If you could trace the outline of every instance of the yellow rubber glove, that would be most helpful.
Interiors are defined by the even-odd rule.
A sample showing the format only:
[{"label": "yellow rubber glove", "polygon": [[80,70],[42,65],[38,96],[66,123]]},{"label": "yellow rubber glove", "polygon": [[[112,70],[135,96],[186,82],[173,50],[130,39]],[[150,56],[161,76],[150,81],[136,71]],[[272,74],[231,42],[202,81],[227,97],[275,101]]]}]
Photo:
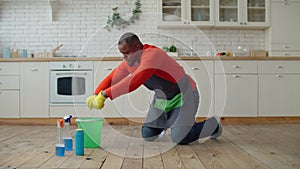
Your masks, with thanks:
[{"label": "yellow rubber glove", "polygon": [[89,109],[91,110],[93,107],[93,103],[94,99],[98,96],[96,95],[91,95],[93,96],[89,96],[86,100],[86,103]]},{"label": "yellow rubber glove", "polygon": [[102,91],[100,92],[99,93],[93,101],[93,108],[98,109],[98,110],[103,108],[104,107],[104,103],[106,99],[106,97],[102,95]]}]

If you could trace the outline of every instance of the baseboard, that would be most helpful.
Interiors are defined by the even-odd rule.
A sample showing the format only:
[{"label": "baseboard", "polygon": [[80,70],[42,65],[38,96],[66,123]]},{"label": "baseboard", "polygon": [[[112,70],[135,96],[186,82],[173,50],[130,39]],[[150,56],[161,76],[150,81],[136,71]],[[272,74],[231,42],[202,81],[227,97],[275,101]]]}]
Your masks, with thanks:
[{"label": "baseboard", "polygon": [[222,123],[225,124],[295,124],[293,123],[299,124],[300,122],[300,117],[222,117]]},{"label": "baseboard", "polygon": [[[223,124],[291,124],[295,123],[300,124],[300,117],[222,117],[221,120]],[[56,122],[57,118],[0,118],[0,125],[56,125]],[[144,120],[144,118],[105,118],[104,123],[104,125],[139,125],[143,124]],[[196,118],[197,122],[205,120],[207,118]],[[75,119],[73,119],[72,122],[75,123]]]}]

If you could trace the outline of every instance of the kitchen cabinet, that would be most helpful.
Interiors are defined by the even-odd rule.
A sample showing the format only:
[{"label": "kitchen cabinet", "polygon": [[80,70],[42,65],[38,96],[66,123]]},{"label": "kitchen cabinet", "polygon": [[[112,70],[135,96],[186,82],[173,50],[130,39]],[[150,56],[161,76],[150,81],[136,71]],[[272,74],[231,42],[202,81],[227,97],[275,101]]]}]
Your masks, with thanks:
[{"label": "kitchen cabinet", "polygon": [[[133,92],[119,97],[115,99],[112,102],[109,98],[105,103],[106,104],[104,108],[101,112],[102,113],[104,117],[122,117],[126,118],[135,117],[146,117],[147,113],[153,97],[153,93],[150,92],[146,87],[142,86],[141,86]],[[94,73],[95,71],[94,78],[95,76],[94,84],[94,88],[96,88],[101,81],[121,62],[119,61],[105,61],[101,62],[94,62]]]},{"label": "kitchen cabinet", "polygon": [[191,27],[195,26],[206,27],[210,27],[214,25],[214,1],[212,0],[180,0],[176,1],[168,0],[158,0],[158,15],[159,27]]},{"label": "kitchen cabinet", "polygon": [[214,62],[212,61],[207,61],[196,60],[192,61],[180,61],[180,63],[184,68],[187,74],[189,74],[196,82],[200,97],[200,101],[197,113],[197,117],[210,117],[214,115]]},{"label": "kitchen cabinet", "polygon": [[169,0],[158,0],[158,15],[159,27],[191,27],[195,26],[200,27],[229,27],[260,28],[264,29],[270,26],[270,0],[219,0],[215,1],[211,0],[196,0],[198,1],[186,0],[173,1]]},{"label": "kitchen cabinet", "polygon": [[246,27],[265,28],[270,26],[270,0],[217,0],[215,8],[216,8],[216,26],[223,26],[236,27],[234,26],[242,27]]},{"label": "kitchen cabinet", "polygon": [[[198,85],[198,89],[200,94],[200,103],[197,116],[202,117],[212,116],[214,113],[214,107],[213,105],[214,101],[213,96],[214,87],[213,61],[186,61],[180,60],[179,63],[184,67],[185,71],[195,79]],[[105,107],[102,111],[102,114],[106,117],[146,117],[149,107],[153,99],[154,92],[150,91],[146,87],[142,86],[133,92],[122,96],[118,98],[113,101],[107,101]],[[95,79],[94,86],[96,88],[100,81],[105,77],[120,63],[116,61],[104,61],[102,62],[94,62]]]},{"label": "kitchen cabinet", "polygon": [[300,34],[300,23],[297,18],[300,16],[300,1],[295,1],[289,0],[283,1],[278,0],[274,1],[271,1],[271,10],[272,26],[267,33],[266,46],[270,48],[270,56],[299,56],[300,52],[300,40],[298,35]]},{"label": "kitchen cabinet", "polygon": [[42,118],[49,117],[49,62],[24,62],[20,64],[21,69],[20,80],[20,91],[21,89],[20,97],[21,117],[26,118],[34,117],[37,118]]},{"label": "kitchen cabinet", "polygon": [[258,61],[259,85],[259,99],[258,116],[299,116],[300,114],[300,66],[300,61]]},{"label": "kitchen cabinet", "polygon": [[13,62],[9,62],[11,63],[0,63],[0,114],[0,118],[19,118],[20,116],[20,83],[19,78],[20,80],[20,74],[19,63]]},{"label": "kitchen cabinet", "polygon": [[257,94],[258,88],[257,65],[257,61],[215,61],[215,113],[223,117],[257,117]]},{"label": "kitchen cabinet", "polygon": [[151,103],[152,103],[154,92],[152,92],[144,86],[143,85],[141,86],[133,92],[125,95],[123,96],[124,100],[124,112],[122,115],[122,117],[146,117],[148,111]]},{"label": "kitchen cabinet", "polygon": [[[106,100],[104,108],[101,110],[100,111],[103,117],[117,117],[115,118],[122,117],[127,117],[123,115],[124,113],[125,107],[124,103],[125,103],[123,96],[120,96],[122,97],[117,98],[112,101],[109,99]],[[100,82],[121,62],[119,61],[95,61],[94,64],[94,89],[96,89]]]}]

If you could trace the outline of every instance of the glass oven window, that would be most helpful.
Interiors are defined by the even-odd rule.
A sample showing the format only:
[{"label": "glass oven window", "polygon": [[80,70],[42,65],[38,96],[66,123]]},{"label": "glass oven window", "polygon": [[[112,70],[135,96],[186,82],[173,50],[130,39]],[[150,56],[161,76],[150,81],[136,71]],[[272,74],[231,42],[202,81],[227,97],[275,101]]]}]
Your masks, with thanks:
[{"label": "glass oven window", "polygon": [[60,95],[84,95],[86,92],[86,87],[85,78],[81,77],[62,77],[57,79],[57,94]]}]

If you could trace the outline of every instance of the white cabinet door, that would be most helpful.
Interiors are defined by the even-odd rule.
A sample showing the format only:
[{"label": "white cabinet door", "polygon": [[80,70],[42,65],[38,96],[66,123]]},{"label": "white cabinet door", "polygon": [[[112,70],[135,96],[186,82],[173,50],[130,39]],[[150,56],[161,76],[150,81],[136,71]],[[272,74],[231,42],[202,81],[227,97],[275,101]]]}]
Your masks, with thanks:
[{"label": "white cabinet door", "polygon": [[[118,118],[119,117],[123,117],[124,111],[125,110],[124,105],[124,97],[122,96],[113,100],[107,99],[106,100],[104,108],[101,110],[100,111],[103,117],[114,117]],[[101,81],[121,62],[119,61],[95,61],[94,64],[94,89],[96,89]]]},{"label": "white cabinet door", "polygon": [[123,96],[124,98],[124,111],[122,115],[126,118],[129,117],[146,117],[148,111],[151,103],[153,99],[154,93],[155,92],[152,92],[148,89],[142,85],[139,88],[132,92]]},{"label": "white cabinet door", "polygon": [[186,5],[188,5],[184,2],[187,0],[172,1],[164,0],[158,0],[158,22],[159,26],[172,26],[170,27],[177,26],[183,26],[186,24],[184,20],[185,20],[186,16]]},{"label": "white cabinet door", "polygon": [[270,8],[270,1],[268,0],[259,1],[251,0],[217,0],[216,3],[216,25],[219,26],[231,26],[236,27],[234,26],[245,27],[263,27],[261,28],[268,27],[270,24]]},{"label": "white cabinet door", "polygon": [[19,90],[0,90],[0,106],[1,104],[0,113],[0,117],[3,118],[18,118],[20,117],[19,110],[20,103],[19,98]]},{"label": "white cabinet door", "polygon": [[258,115],[261,116],[300,116],[300,74],[296,75],[287,75],[273,74],[271,75],[259,75],[259,102]]},{"label": "white cabinet door", "polygon": [[4,62],[0,63],[0,118],[19,118],[20,116],[20,107],[19,109],[20,101],[19,93],[20,89],[19,77],[20,71],[20,67],[18,62]]},{"label": "white cabinet door", "polygon": [[268,36],[270,41],[271,42],[267,43],[271,45],[267,46],[270,50],[269,55],[272,56],[285,56],[283,57],[300,56],[300,49],[299,51],[300,43],[299,37],[300,29],[300,23],[297,17],[300,16],[300,1],[281,1],[271,1],[271,9],[272,27],[268,32]]},{"label": "white cabinet door", "polygon": [[214,0],[196,0],[198,1],[192,0],[188,0],[187,5],[188,3],[187,10],[187,20],[190,21],[191,24],[197,26],[213,26],[214,24],[214,12],[215,14],[214,5]]},{"label": "white cabinet door", "polygon": [[[216,3],[216,25],[219,26],[239,26],[241,22],[243,22],[241,14],[240,15],[242,9],[241,8],[243,4],[242,3],[243,0],[218,0],[214,3]],[[241,25],[243,25],[242,23]]]},{"label": "white cabinet door", "polygon": [[213,61],[205,61],[195,60],[193,61],[181,61],[181,65],[184,66],[186,72],[196,81],[198,90],[200,95],[200,102],[197,113],[197,117],[209,117],[213,115],[214,115],[214,65]]},{"label": "white cabinet door", "polygon": [[215,113],[221,115],[225,117],[253,117],[257,116],[257,98],[258,80],[257,75],[238,75],[240,74],[232,75],[226,75],[216,74],[215,77]]},{"label": "white cabinet door", "polygon": [[20,108],[21,114],[20,112],[21,117],[34,117],[36,118],[49,117],[49,62],[21,62],[20,89],[20,100],[21,110]]},{"label": "white cabinet door", "polygon": [[162,27],[191,27],[196,26],[205,27],[209,27],[213,26],[214,22],[214,1],[212,0],[198,0],[200,1],[188,0],[175,1],[165,0],[158,0],[158,18],[159,26]]},{"label": "white cabinet door", "polygon": [[245,0],[243,5],[243,9],[247,9],[242,13],[243,17],[244,25],[248,27],[252,27],[250,26],[257,27],[261,27],[266,28],[270,26],[270,0],[258,0],[260,1],[254,0]]},{"label": "white cabinet door", "polygon": [[[109,99],[106,100],[104,109],[101,110],[101,114],[102,113],[104,117],[122,117],[126,118],[135,117],[145,117],[146,115],[153,97],[153,93],[152,93],[147,89],[143,86],[141,86],[136,90],[131,93],[127,94],[124,95],[117,98],[112,101]],[[94,83],[95,89],[101,81],[121,62],[119,61],[103,61],[101,62],[94,62],[94,71],[95,73],[94,78],[95,76]]]},{"label": "white cabinet door", "polygon": [[271,34],[272,40],[271,44],[272,43],[279,43],[283,45],[281,46],[286,46],[283,44],[289,44],[300,43],[299,35],[300,31],[300,24],[299,20],[300,12],[300,3],[280,2],[272,2],[271,6],[272,28]]}]

